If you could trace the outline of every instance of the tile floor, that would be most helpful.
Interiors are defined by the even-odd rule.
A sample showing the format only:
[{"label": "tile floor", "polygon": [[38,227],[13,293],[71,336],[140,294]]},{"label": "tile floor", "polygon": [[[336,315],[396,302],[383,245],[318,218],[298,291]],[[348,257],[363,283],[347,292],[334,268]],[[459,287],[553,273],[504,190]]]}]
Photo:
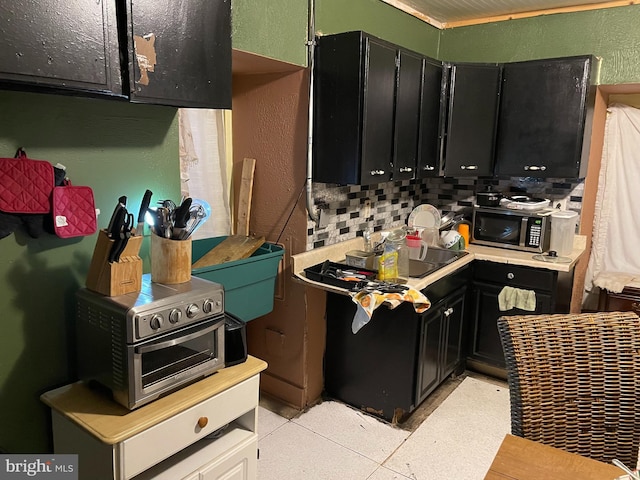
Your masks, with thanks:
[{"label": "tile floor", "polygon": [[418,480],[463,478],[467,480],[483,479],[505,434],[509,432],[509,410],[508,389],[504,382],[464,376],[442,393],[431,395],[440,400],[425,413],[415,412],[420,421],[406,422],[401,428],[380,420],[337,401],[326,400],[303,413],[289,419],[261,406],[259,410],[259,443],[258,480],[378,480],[405,479]]}]

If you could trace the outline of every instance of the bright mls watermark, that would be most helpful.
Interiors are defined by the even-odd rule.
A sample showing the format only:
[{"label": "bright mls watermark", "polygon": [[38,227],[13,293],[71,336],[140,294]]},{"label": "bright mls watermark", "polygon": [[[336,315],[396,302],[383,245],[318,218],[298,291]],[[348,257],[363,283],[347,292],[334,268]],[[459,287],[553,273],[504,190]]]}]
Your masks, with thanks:
[{"label": "bright mls watermark", "polygon": [[78,455],[71,454],[51,455],[42,455],[0,454],[0,480],[44,479],[51,480],[78,480]]}]

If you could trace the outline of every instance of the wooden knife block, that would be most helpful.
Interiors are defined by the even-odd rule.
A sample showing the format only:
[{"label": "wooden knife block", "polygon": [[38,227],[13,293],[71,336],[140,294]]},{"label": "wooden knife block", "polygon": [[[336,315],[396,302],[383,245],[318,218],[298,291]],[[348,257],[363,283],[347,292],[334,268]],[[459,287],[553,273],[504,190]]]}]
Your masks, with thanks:
[{"label": "wooden knife block", "polygon": [[191,277],[192,241],[191,237],[185,240],[179,240],[167,239],[159,236],[152,233],[150,250],[151,260],[151,280],[156,283],[173,284],[184,283],[190,281]]},{"label": "wooden knife block", "polygon": [[139,252],[143,238],[142,235],[131,237],[122,253],[118,262],[108,263],[108,257],[114,242],[107,234],[106,230],[100,230],[97,240],[86,281],[86,287],[90,290],[109,296],[115,296],[141,291],[143,263],[139,256]]}]

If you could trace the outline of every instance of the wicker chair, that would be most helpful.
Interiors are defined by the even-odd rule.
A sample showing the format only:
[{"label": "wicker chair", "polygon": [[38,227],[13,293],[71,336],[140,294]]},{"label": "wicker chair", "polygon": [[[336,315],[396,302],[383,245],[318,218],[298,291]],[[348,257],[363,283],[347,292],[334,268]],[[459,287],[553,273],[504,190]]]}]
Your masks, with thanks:
[{"label": "wicker chair", "polygon": [[510,393],[512,434],[608,463],[615,457],[633,468],[637,465],[640,442],[640,318],[633,312],[602,312],[598,313],[505,316],[498,319],[498,328],[505,355]]}]

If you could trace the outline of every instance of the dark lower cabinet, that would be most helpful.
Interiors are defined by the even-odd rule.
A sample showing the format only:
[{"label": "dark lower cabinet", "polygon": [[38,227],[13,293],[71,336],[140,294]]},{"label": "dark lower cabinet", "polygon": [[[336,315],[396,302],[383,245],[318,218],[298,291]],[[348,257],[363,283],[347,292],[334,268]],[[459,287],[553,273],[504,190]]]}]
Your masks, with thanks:
[{"label": "dark lower cabinet", "polygon": [[[505,365],[504,355],[501,342],[497,328],[497,320],[500,316],[511,315],[523,315],[541,313],[553,313],[555,309],[555,296],[557,281],[557,272],[529,267],[495,263],[475,260],[474,265],[474,274],[471,293],[469,342],[467,355],[470,360],[469,366],[478,365],[504,369]],[[535,311],[527,311],[516,308],[503,311],[499,309],[498,297],[505,286],[531,290],[535,290],[536,300]]]},{"label": "dark lower cabinet", "polygon": [[463,357],[463,335],[466,288],[463,288],[447,297],[437,309],[423,314],[421,324],[420,347],[418,358],[418,374],[416,390],[416,406],[420,404],[440,383],[457,370],[461,373],[463,369],[461,361]]},{"label": "dark lower cabinet", "polygon": [[422,314],[416,314],[412,304],[406,302],[392,310],[383,305],[377,309],[369,323],[353,335],[351,327],[356,308],[350,297],[332,293],[327,295],[327,336],[324,371],[325,375],[325,393],[329,396],[340,400],[391,421],[398,421],[410,413],[450,374],[464,369],[463,334],[465,297],[470,268],[466,268],[437,282],[424,292],[432,303],[432,307]]}]

